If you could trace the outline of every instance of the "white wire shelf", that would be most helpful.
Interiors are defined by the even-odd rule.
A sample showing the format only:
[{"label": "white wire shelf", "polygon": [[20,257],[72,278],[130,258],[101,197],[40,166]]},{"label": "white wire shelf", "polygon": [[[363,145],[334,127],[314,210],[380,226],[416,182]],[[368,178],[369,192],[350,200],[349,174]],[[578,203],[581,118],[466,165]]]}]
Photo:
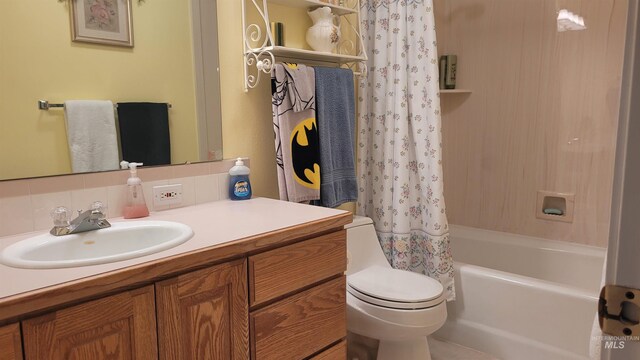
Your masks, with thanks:
[{"label": "white wire shelf", "polygon": [[319,61],[339,63],[358,62],[367,60],[364,56],[347,55],[343,54],[322,52],[304,49],[292,48],[280,46],[268,46],[263,48],[250,51],[247,53],[252,53],[256,54],[267,51],[271,53],[276,57],[293,58],[303,60]]},{"label": "white wire shelf", "polygon": [[[244,91],[257,87],[262,76],[269,77],[277,58],[288,61],[331,63],[352,69],[354,73],[361,76],[367,73],[367,56],[362,34],[360,14],[360,0],[345,0],[340,2],[344,5],[335,5],[319,0],[242,0],[242,22],[244,30],[243,36],[244,52]],[[342,40],[337,46],[337,53],[324,52],[281,46],[275,46],[274,37],[270,30],[270,22],[268,4],[276,4],[288,7],[307,9],[327,6],[331,8],[333,16],[341,16],[342,21],[340,26],[346,26],[355,34],[354,38]],[[259,16],[256,22],[249,23],[247,17],[248,10]]]},{"label": "white wire shelf", "polygon": [[269,0],[270,3],[282,5],[289,7],[296,8],[308,8],[316,6],[327,6],[331,8],[333,14],[341,16],[343,15],[356,14],[359,10],[356,8],[351,8],[343,6],[338,5],[334,5],[318,0]]}]

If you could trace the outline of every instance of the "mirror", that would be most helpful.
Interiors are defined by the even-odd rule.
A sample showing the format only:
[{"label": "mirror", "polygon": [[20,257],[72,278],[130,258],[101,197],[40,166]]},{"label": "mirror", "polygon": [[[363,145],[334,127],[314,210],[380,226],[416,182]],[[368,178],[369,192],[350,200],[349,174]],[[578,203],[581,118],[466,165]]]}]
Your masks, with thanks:
[{"label": "mirror", "polygon": [[73,0],[82,2],[88,17],[93,5],[115,12],[130,4],[131,12],[133,47],[71,41],[71,0],[6,0],[0,15],[0,146],[0,180],[45,176],[72,173],[64,108],[38,109],[38,100],[46,100],[51,104],[60,104],[70,100],[109,100],[113,102],[148,102],[169,103],[170,160],[172,164],[222,159],[222,150],[218,64],[216,2],[212,0],[177,1],[173,0]]}]

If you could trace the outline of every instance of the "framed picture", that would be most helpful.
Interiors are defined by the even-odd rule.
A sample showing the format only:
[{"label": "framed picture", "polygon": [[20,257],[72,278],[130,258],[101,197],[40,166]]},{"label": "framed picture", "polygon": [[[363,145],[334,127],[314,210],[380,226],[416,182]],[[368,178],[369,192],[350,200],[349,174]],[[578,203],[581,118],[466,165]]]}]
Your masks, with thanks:
[{"label": "framed picture", "polygon": [[129,47],[133,47],[133,36],[131,12],[131,0],[71,0],[71,23],[72,41],[85,42]]}]

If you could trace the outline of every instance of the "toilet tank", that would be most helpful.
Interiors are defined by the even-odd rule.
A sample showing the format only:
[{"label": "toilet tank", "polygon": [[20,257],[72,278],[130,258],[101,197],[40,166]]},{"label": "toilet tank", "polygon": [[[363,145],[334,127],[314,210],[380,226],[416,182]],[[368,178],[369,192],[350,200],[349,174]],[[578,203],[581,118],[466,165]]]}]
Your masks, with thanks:
[{"label": "toilet tank", "polygon": [[347,275],[351,274],[373,265],[391,267],[388,262],[383,252],[381,247],[371,219],[366,217],[358,216],[354,216],[353,222],[345,227],[347,234],[347,249],[349,261],[347,271]]}]

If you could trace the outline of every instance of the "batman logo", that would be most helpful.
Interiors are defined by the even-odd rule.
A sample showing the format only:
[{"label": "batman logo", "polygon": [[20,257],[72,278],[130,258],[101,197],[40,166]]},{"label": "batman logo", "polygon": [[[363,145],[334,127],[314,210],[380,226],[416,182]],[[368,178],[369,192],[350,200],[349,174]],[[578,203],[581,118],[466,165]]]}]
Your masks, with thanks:
[{"label": "batman logo", "polygon": [[311,189],[320,189],[320,183],[319,136],[315,118],[309,118],[302,121],[292,130],[290,139],[291,143],[292,166],[293,166],[295,180],[300,184]]}]

